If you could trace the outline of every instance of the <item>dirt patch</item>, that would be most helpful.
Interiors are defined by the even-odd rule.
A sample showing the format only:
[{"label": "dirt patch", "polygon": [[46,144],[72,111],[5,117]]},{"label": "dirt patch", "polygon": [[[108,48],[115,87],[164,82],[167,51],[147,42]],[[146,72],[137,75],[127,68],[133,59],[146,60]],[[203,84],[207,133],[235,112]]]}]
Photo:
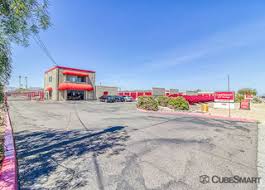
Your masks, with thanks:
[{"label": "dirt patch", "polygon": [[[238,108],[240,107],[239,103],[235,103],[235,109],[231,109],[230,112],[231,117],[256,120],[261,123],[265,123],[265,103],[257,104],[251,104],[251,109],[249,110],[242,110]],[[187,111],[175,110],[165,107],[160,107],[159,105],[159,111],[162,112],[177,112],[198,113],[202,113],[206,115],[221,116],[225,116],[223,117],[229,116],[229,110],[227,109],[215,108],[213,107],[213,103],[209,103],[209,111],[205,113],[201,111],[201,104],[190,105],[190,110]]]},{"label": "dirt patch", "polygon": [[[265,103],[259,104],[255,104],[251,103],[251,109],[249,110],[243,110],[239,109],[239,103],[235,103],[235,109],[231,109],[231,117],[243,118],[252,119],[256,120],[263,123],[265,122]],[[207,114],[213,115],[224,116],[228,116],[229,112],[227,109],[213,108],[213,103],[212,103],[210,104],[209,105],[209,113]]]}]

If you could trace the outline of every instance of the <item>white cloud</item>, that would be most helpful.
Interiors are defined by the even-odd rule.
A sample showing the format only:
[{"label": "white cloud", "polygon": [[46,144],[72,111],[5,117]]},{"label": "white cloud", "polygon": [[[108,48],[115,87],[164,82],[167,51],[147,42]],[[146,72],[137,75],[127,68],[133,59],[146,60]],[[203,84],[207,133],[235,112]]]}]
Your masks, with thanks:
[{"label": "white cloud", "polygon": [[256,22],[241,25],[226,31],[218,32],[207,38],[199,40],[188,46],[188,48],[183,48],[179,47],[161,55],[153,58],[148,63],[143,64],[147,68],[158,69],[163,68],[172,67],[179,64],[188,64],[193,63],[197,60],[201,58],[207,58],[207,57],[215,54],[219,54],[225,51],[228,51],[246,46],[252,45],[253,44],[260,43],[265,40],[265,34],[264,36],[265,28],[265,23],[263,19]]}]

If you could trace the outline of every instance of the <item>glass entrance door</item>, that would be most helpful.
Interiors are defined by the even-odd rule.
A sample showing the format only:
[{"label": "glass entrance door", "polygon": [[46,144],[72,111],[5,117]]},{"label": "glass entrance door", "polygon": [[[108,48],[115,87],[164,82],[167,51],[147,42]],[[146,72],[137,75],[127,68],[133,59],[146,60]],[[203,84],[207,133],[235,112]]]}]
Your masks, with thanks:
[{"label": "glass entrance door", "polygon": [[85,91],[80,91],[72,90],[68,90],[67,93],[67,100],[84,100],[85,95]]}]

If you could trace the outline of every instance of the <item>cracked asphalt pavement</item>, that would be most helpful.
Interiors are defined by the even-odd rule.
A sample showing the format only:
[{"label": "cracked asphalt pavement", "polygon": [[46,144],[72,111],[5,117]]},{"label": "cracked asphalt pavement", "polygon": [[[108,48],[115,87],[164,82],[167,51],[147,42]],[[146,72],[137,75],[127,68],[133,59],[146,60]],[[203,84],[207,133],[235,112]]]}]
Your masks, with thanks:
[{"label": "cracked asphalt pavement", "polygon": [[165,115],[160,115],[156,113],[143,113],[135,110],[135,103],[115,103],[85,102],[42,102],[9,100],[10,114],[14,130],[19,168],[19,179],[20,189],[73,189],[106,190],[166,190],[235,189],[256,189],[256,184],[248,183],[211,183],[204,184],[200,182],[200,175],[227,177],[236,175],[244,177],[257,177],[256,165],[257,145],[257,124],[187,116]]}]

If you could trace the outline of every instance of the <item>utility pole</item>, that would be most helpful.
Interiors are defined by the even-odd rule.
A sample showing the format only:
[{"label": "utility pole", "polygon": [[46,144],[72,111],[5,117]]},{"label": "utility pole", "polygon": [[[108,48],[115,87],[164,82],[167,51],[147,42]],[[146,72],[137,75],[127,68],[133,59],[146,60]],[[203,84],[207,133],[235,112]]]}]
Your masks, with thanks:
[{"label": "utility pole", "polygon": [[[227,78],[228,90],[228,92],[230,92],[230,76],[228,74]],[[229,101],[229,117],[231,117],[231,112],[230,103],[230,99]]]},{"label": "utility pole", "polygon": [[21,80],[21,76],[19,74],[19,88],[22,88]]},{"label": "utility pole", "polygon": [[28,86],[27,75],[26,77],[25,75],[25,87],[27,90]]}]

